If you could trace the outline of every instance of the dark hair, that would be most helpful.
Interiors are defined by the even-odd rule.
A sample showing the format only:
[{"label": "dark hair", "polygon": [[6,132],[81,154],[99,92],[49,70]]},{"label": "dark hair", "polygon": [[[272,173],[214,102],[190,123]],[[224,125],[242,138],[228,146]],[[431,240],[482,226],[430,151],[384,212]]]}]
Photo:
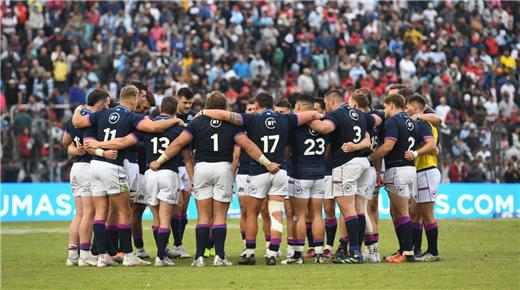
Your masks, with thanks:
[{"label": "dark hair", "polygon": [[331,97],[336,99],[340,101],[344,101],[343,94],[340,90],[336,89],[332,89],[332,90],[327,91],[324,96],[325,98],[327,97]]},{"label": "dark hair", "polygon": [[256,99],[255,98],[251,98],[247,100],[247,105],[256,104]]},{"label": "dark hair", "polygon": [[399,88],[398,94],[399,94],[405,98],[406,99],[410,98],[414,93],[415,92],[407,87],[405,87],[400,89]]},{"label": "dark hair", "polygon": [[275,106],[276,107],[288,108],[291,109],[291,105],[289,101],[288,100],[283,98],[284,99],[280,99],[276,101]]},{"label": "dark hair", "polygon": [[154,107],[156,105],[155,98],[152,92],[151,91],[147,91],[146,95],[146,99],[148,103],[151,106],[149,107]]},{"label": "dark hair", "polygon": [[262,92],[258,94],[255,99],[259,106],[260,107],[268,109],[272,109],[273,107],[274,100],[272,96],[268,93],[266,92]]},{"label": "dark hair", "polygon": [[177,99],[171,96],[169,96],[164,98],[163,97],[162,102],[160,108],[161,113],[167,114],[170,115],[175,115],[177,111],[177,107],[178,103]]},{"label": "dark hair", "polygon": [[209,94],[208,94],[205,107],[207,109],[217,109],[226,110],[227,108],[227,101],[225,95],[219,91],[214,91]]},{"label": "dark hair", "polygon": [[105,99],[110,97],[108,93],[106,91],[99,89],[94,89],[88,96],[88,100],[87,104],[90,106],[94,106],[98,101],[105,100]]},{"label": "dark hair", "polygon": [[413,94],[412,97],[411,95],[407,101],[407,104],[412,103],[418,104],[421,109],[422,109],[426,106],[426,102],[424,98],[421,95],[417,94]]},{"label": "dark hair", "polygon": [[323,98],[315,98],[314,101],[314,103],[318,103],[319,104],[321,109],[324,110],[326,108],[325,103]]},{"label": "dark hair", "polygon": [[387,96],[386,96],[384,100],[384,104],[393,104],[398,108],[399,108],[403,109],[405,106],[405,100],[403,96],[399,94],[391,94]]},{"label": "dark hair", "polygon": [[392,84],[388,86],[388,90],[397,90],[395,89],[399,90],[405,88],[406,88],[406,86],[402,84]]},{"label": "dark hair", "polygon": [[370,93],[367,89],[357,89],[351,94],[350,98],[351,98],[357,102],[358,106],[362,108],[366,108],[370,106],[370,104],[368,96]]},{"label": "dark hair", "polygon": [[308,93],[301,93],[296,99],[297,104],[299,102],[306,103],[312,106],[314,103],[315,98],[314,97],[312,94]]},{"label": "dark hair", "polygon": [[177,96],[178,98],[183,97],[189,100],[193,98],[194,94],[192,90],[190,88],[186,87],[181,87],[177,92]]},{"label": "dark hair", "polygon": [[139,81],[134,81],[130,82],[130,85],[132,85],[139,89],[139,91],[147,91],[147,87],[143,82]]}]

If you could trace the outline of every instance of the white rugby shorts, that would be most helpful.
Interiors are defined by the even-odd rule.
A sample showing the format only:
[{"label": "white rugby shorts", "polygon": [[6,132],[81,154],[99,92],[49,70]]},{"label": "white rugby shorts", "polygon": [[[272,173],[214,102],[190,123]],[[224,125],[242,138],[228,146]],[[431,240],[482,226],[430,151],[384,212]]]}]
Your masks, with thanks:
[{"label": "white rugby shorts", "polygon": [[328,175],[324,176],[324,199],[334,199],[333,188],[332,181],[332,177],[331,175]]},{"label": "white rugby shorts", "polygon": [[90,163],[84,162],[75,162],[72,166],[70,173],[70,183],[72,188],[72,192],[74,197],[87,196],[92,196],[91,185],[90,175],[89,173]]},{"label": "white rugby shorts", "polygon": [[404,166],[402,167],[393,167],[386,170],[384,176],[385,189],[389,194],[392,193],[402,197],[406,197],[410,198],[417,190],[417,175],[415,166]]},{"label": "white rugby shorts", "polygon": [[193,195],[195,199],[200,200],[211,198],[221,202],[231,202],[233,190],[233,179],[230,162],[199,162],[195,165],[194,176],[194,183],[192,195]]},{"label": "white rugby shorts", "polygon": [[134,193],[137,192],[139,185],[139,165],[136,163],[132,163],[125,159],[124,162],[124,166],[126,173],[128,177],[128,181],[130,188],[130,192]]},{"label": "white rugby shorts", "polygon": [[234,190],[233,192],[239,196],[247,196],[248,194],[249,180],[250,179],[249,175],[245,174],[237,174],[235,177]]},{"label": "white rugby shorts", "polygon": [[375,188],[376,190],[377,184],[377,176],[375,167],[371,166],[368,170],[368,180],[366,192],[366,195],[365,195],[368,200],[372,200],[373,198]]},{"label": "white rugby shorts", "polygon": [[133,200],[134,203],[143,204],[148,204],[148,196],[145,184],[145,176],[141,174],[139,174],[138,181],[138,188],[132,200]]},{"label": "white rugby shorts", "polygon": [[258,175],[250,176],[249,196],[261,199],[265,198],[267,195],[271,195],[288,196],[288,179],[286,170],[279,170],[276,174],[272,174],[268,172]]},{"label": "white rugby shorts", "polygon": [[366,157],[357,157],[344,164],[333,169],[332,173],[333,191],[334,197],[351,196],[356,195],[365,196],[368,182],[368,170],[370,167],[370,163]]},{"label": "white rugby shorts", "polygon": [[440,172],[438,168],[432,168],[427,170],[417,172],[417,190],[414,195],[414,199],[417,203],[421,203],[436,202],[437,197],[438,193],[438,188],[441,180],[441,176]]},{"label": "white rugby shorts", "polygon": [[325,182],[324,179],[319,179],[315,180],[309,179],[292,179],[293,183],[292,188],[293,189],[288,191],[289,196],[292,197],[305,199],[314,198],[319,199],[323,199],[324,197]]},{"label": "white rugby shorts", "polygon": [[182,167],[178,167],[179,173],[178,173],[181,180],[180,189],[181,191],[185,191],[186,189],[190,188],[190,182],[188,174],[185,166],[180,166]]},{"label": "white rugby shorts", "polygon": [[147,203],[152,206],[157,206],[161,200],[162,201],[172,205],[178,204],[179,197],[180,193],[180,187],[179,189],[180,179],[178,173],[168,169],[164,169],[156,171],[149,170],[145,171],[145,185],[146,191],[148,195]]},{"label": "white rugby shorts", "polygon": [[91,186],[92,196],[101,196],[112,195],[122,193],[129,192],[128,178],[124,167],[111,163],[103,161],[95,160],[91,160],[89,171],[91,180]]}]

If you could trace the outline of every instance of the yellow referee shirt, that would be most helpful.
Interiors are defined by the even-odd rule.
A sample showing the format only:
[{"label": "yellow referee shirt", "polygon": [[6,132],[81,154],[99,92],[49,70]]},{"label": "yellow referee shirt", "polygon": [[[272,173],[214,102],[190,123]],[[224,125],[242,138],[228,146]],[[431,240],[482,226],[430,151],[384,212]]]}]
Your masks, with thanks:
[{"label": "yellow referee shirt", "polygon": [[[430,168],[436,167],[438,166],[437,157],[436,155],[430,154],[424,154],[415,159],[414,163],[415,161],[416,170],[419,171]],[[420,121],[422,122],[426,122],[431,126],[434,139],[436,144],[438,143],[438,133],[437,128],[430,123],[426,121]]]}]

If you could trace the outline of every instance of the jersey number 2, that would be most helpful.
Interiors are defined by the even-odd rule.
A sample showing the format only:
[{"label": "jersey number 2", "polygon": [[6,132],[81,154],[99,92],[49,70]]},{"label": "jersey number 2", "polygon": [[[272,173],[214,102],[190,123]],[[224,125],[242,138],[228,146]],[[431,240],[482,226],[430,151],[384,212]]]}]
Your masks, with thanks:
[{"label": "jersey number 2", "polygon": [[410,144],[408,149],[409,151],[413,149],[415,145],[415,139],[413,137],[409,137],[408,140],[408,141]]}]

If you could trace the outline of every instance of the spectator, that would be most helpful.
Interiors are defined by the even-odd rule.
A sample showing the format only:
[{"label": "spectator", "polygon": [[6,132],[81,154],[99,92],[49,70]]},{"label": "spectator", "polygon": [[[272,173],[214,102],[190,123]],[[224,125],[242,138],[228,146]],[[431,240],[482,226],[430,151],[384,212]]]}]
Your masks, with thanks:
[{"label": "spectator", "polygon": [[459,156],[454,160],[450,167],[449,174],[450,182],[455,182],[453,183],[461,182],[465,182],[467,177],[468,168],[466,164],[463,162],[461,157]]},{"label": "spectator", "polygon": [[315,88],[314,81],[312,77],[311,76],[311,72],[312,72],[310,68],[304,68],[303,70],[303,74],[301,74],[298,78],[297,83],[298,87],[302,89],[303,91],[304,92],[309,93],[313,93]]},{"label": "spectator", "polygon": [[519,183],[520,181],[520,174],[517,167],[513,162],[507,162],[507,166],[504,175],[504,182],[507,183]]}]

